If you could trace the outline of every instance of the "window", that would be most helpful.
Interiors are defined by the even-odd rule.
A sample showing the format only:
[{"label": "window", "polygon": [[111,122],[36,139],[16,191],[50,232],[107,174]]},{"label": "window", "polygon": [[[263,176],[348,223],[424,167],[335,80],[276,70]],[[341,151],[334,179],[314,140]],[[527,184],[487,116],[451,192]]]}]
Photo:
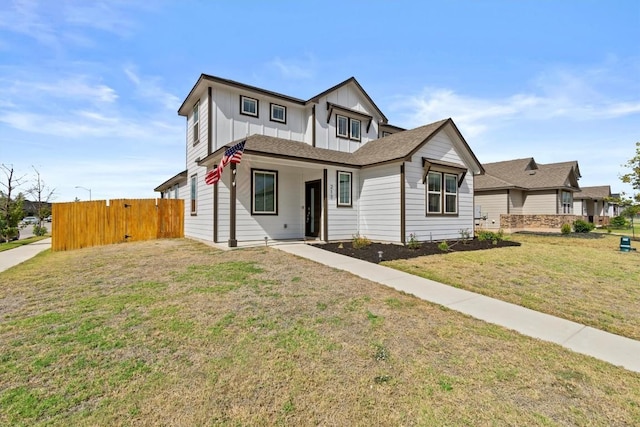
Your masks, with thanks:
[{"label": "window", "polygon": [[361,138],[360,133],[361,128],[361,124],[360,120],[350,119],[350,139],[352,139],[360,141]]},{"label": "window", "polygon": [[352,173],[339,171],[337,172],[338,188],[338,207],[352,206]]},{"label": "window", "polygon": [[444,205],[445,209],[445,214],[453,214],[457,213],[457,194],[458,184],[457,175],[445,174],[445,195],[444,193],[445,201]]},{"label": "window", "polygon": [[252,214],[266,214],[277,215],[277,171],[256,170],[252,169]]},{"label": "window", "polygon": [[562,191],[561,195],[562,205],[562,213],[565,214],[571,214],[572,212],[572,203],[573,205],[572,197],[572,193],[568,191]]},{"label": "window", "polygon": [[197,189],[197,175],[193,175],[191,178],[190,196],[191,200],[191,215],[196,215]]},{"label": "window", "polygon": [[339,137],[343,137],[347,138],[349,137],[348,128],[348,118],[344,116],[338,115],[336,115],[336,128],[337,136]]},{"label": "window", "polygon": [[193,115],[192,119],[193,123],[193,145],[196,145],[199,141],[199,102],[194,105],[193,111]]},{"label": "window", "polygon": [[427,176],[427,214],[457,214],[458,198],[458,176],[454,174],[450,174],[438,172],[429,172]]},{"label": "window", "polygon": [[427,197],[428,201],[427,206],[427,213],[441,213],[441,206],[442,174],[434,172],[429,172],[428,174]]},{"label": "window", "polygon": [[248,116],[258,117],[258,99],[251,98],[244,96],[240,96],[240,113],[244,115],[250,115]]},{"label": "window", "polygon": [[270,103],[270,120],[273,121],[277,122],[286,123],[286,107],[272,103],[271,105]]},{"label": "window", "polygon": [[361,140],[361,121],[356,119],[352,119],[345,116],[340,115],[336,115],[336,136],[341,137],[348,138],[359,141]]}]

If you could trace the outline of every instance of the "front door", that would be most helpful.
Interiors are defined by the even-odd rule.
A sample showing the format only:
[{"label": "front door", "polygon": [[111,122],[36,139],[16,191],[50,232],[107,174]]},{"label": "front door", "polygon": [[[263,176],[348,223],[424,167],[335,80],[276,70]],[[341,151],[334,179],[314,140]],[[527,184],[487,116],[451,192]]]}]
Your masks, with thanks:
[{"label": "front door", "polygon": [[318,237],[320,233],[321,201],[321,180],[306,182],[305,185],[305,236],[312,237]]}]

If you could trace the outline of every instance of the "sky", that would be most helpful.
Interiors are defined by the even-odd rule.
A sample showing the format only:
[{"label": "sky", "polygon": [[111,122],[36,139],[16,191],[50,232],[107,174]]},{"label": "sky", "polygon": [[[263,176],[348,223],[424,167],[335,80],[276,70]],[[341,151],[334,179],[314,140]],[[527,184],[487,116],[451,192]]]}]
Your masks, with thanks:
[{"label": "sky", "polygon": [[306,100],[353,76],[394,125],[410,129],[451,116],[481,163],[532,157],[540,164],[578,160],[582,176],[580,186],[610,185],[613,192],[635,192],[618,177],[629,171],[621,166],[635,155],[635,142],[640,140],[640,0],[349,1],[254,1],[156,0],[0,0],[0,164],[12,167],[28,188],[38,171],[47,188],[54,190],[53,203],[75,200],[160,197],[152,189],[186,168],[186,119],[176,112],[202,72]]}]

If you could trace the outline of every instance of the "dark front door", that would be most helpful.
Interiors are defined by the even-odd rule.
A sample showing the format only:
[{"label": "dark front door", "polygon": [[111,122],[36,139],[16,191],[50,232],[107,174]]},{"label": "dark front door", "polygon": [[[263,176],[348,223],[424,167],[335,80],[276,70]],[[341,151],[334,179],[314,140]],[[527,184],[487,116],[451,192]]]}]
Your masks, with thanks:
[{"label": "dark front door", "polygon": [[321,180],[306,182],[305,185],[305,236],[314,237],[318,237],[320,232],[321,202]]}]

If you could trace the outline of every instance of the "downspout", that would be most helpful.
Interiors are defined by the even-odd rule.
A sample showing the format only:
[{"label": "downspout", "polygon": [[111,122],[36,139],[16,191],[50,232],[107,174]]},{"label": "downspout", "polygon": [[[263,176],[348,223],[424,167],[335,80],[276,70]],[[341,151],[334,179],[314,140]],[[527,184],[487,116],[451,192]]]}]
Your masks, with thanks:
[{"label": "downspout", "polygon": [[[213,104],[212,99],[212,88],[210,85],[208,88],[208,104],[207,127],[207,144],[208,156],[213,152],[212,129]],[[213,201],[212,199],[213,207],[212,205],[213,213],[213,239],[214,243],[218,243],[218,186],[213,184]]]},{"label": "downspout", "polygon": [[215,184],[213,190],[213,239],[214,243],[218,243],[218,205],[219,207],[218,200],[218,186],[219,185]]},{"label": "downspout", "polygon": [[405,198],[406,200],[405,191],[405,166],[404,161],[400,167],[400,230],[401,238],[400,240],[403,245],[406,243],[406,221],[405,219],[406,213]]},{"label": "downspout", "polygon": [[228,247],[237,247],[236,232],[236,163],[231,163],[231,177],[230,200],[230,237],[228,243]]},{"label": "downspout", "polygon": [[511,198],[510,189],[507,189],[507,213],[509,216],[510,212],[511,202]]},{"label": "downspout", "polygon": [[213,152],[212,135],[212,88],[210,85],[208,88],[208,104],[207,127],[207,155],[209,155]]}]

